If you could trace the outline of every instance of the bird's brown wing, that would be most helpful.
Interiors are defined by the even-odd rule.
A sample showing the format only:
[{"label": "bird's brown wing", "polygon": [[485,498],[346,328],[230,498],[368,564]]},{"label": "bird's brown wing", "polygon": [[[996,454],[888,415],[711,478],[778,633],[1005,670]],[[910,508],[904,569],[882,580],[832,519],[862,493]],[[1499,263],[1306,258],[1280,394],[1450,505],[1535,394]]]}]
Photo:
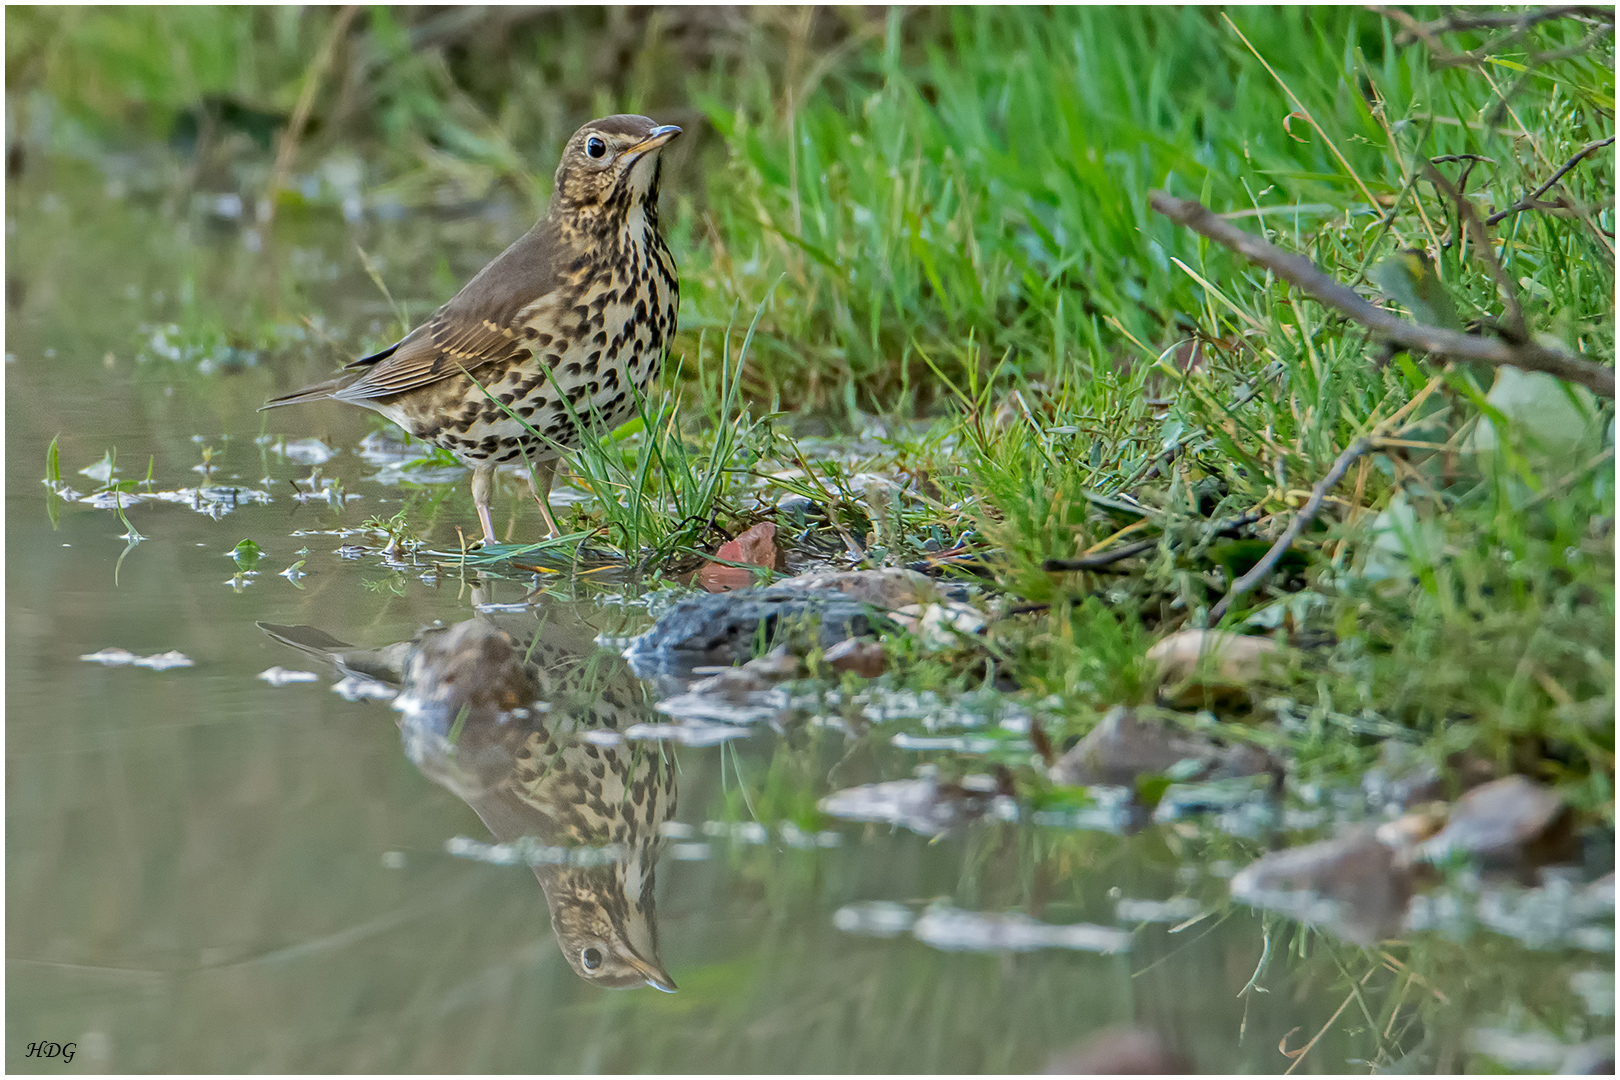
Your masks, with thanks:
[{"label": "bird's brown wing", "polygon": [[559,271],[560,239],[549,216],[484,268],[446,305],[395,345],[347,365],[351,369],[366,369],[364,374],[331,395],[336,398],[353,401],[400,394],[497,361],[519,358],[528,352],[521,317],[556,290],[564,275]]},{"label": "bird's brown wing", "polygon": [[447,309],[443,309],[394,346],[348,366],[366,368],[365,374],[335,392],[332,396],[344,400],[365,400],[404,393],[499,360],[520,357],[525,351],[521,329],[486,319],[471,321]]}]

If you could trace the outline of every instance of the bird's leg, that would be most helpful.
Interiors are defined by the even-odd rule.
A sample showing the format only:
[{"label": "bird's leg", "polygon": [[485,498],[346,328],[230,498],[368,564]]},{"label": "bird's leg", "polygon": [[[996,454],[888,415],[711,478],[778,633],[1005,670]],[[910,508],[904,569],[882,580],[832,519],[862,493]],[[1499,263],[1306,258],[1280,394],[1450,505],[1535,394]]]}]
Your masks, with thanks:
[{"label": "bird's leg", "polygon": [[548,499],[556,469],[556,460],[550,460],[534,465],[527,475],[530,488],[550,532],[550,536],[554,538],[562,534],[550,509]]},{"label": "bird's leg", "polygon": [[490,506],[491,489],[496,467],[493,462],[486,462],[475,467],[473,471],[471,488],[475,506],[483,531],[483,543],[488,547],[497,543],[491,521]]}]

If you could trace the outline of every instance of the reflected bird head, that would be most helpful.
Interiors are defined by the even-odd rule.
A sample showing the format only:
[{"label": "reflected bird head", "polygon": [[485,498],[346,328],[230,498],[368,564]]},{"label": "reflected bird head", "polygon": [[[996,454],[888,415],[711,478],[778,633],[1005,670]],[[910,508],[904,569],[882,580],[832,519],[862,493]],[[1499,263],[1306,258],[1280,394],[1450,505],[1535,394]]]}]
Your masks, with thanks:
[{"label": "reflected bird head", "polygon": [[619,863],[607,867],[567,870],[545,890],[550,901],[553,928],[561,951],[579,976],[597,986],[623,988],[646,985],[671,994],[678,989],[658,958],[651,875],[637,888],[624,875],[637,873],[637,867]]}]

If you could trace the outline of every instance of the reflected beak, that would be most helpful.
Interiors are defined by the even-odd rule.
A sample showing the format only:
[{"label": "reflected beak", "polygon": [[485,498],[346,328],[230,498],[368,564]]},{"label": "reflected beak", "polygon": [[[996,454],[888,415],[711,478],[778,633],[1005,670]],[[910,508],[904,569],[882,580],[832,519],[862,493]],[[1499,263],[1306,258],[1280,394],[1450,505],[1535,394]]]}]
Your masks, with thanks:
[{"label": "reflected beak", "polygon": [[674,993],[678,990],[672,978],[657,965],[642,960],[638,957],[631,957],[630,963],[637,973],[643,976],[647,985],[666,993]]},{"label": "reflected beak", "polygon": [[660,148],[682,132],[681,127],[674,125],[662,125],[653,129],[645,139],[629,148],[625,153],[634,156],[639,156],[647,151]]}]

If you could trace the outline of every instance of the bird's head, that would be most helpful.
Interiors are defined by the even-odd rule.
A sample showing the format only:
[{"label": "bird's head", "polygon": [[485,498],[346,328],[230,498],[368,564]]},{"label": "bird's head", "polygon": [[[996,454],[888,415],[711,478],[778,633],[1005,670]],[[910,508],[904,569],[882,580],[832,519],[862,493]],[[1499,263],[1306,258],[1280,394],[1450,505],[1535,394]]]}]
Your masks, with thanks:
[{"label": "bird's head", "polygon": [[579,211],[617,208],[627,213],[631,206],[649,204],[656,206],[661,149],[682,131],[680,127],[658,124],[643,115],[619,114],[592,121],[577,130],[565,147],[556,173],[554,201]]},{"label": "bird's head", "polygon": [[601,879],[605,870],[617,879],[611,868],[594,868],[588,871],[564,871],[571,880],[555,882],[546,890],[556,939],[566,959],[581,978],[600,987],[619,988],[647,985],[665,992],[675,992],[677,987],[658,959],[656,920],[651,893],[651,880],[645,881],[645,896],[627,895],[622,883],[609,885]]}]

